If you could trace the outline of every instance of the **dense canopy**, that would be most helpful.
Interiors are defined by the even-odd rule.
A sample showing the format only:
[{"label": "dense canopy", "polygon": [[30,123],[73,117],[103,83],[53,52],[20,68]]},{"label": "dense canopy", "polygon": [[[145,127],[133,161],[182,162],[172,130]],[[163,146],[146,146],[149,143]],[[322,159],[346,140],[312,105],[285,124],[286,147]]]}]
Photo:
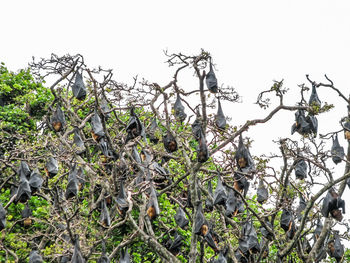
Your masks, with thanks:
[{"label": "dense canopy", "polygon": [[[339,116],[339,127],[331,127],[327,135],[318,134],[318,116],[334,107],[318,97],[317,90],[322,89],[337,93],[350,109],[350,102],[326,75],[326,83],[313,81],[307,76],[310,86],[300,85],[300,97],[291,105],[285,105],[283,98],[288,95],[282,81],[273,83],[272,87],[258,94],[257,104],[261,106],[261,111],[267,110],[265,118],[249,120],[240,125],[226,117],[231,104],[239,101],[239,94],[232,88],[221,85],[210,54],[203,51],[198,55],[166,54],[167,63],[174,71],[173,77],[163,87],[154,80],[134,79],[134,83],[129,85],[113,79],[112,70],[90,67],[81,55],[52,56],[31,62],[29,69],[11,73],[2,63],[0,72],[0,261],[13,262],[293,262],[332,262],[350,259],[350,251],[344,246],[349,240],[347,232],[339,225],[350,227],[344,218],[346,201],[341,199],[350,176],[349,167],[350,157],[338,138],[343,135],[349,141],[349,115]],[[281,152],[270,155],[256,156],[252,147],[254,140],[248,136],[248,129],[255,125],[267,125],[278,111],[289,111],[291,127],[279,127],[299,136],[280,138],[277,130],[275,138]],[[179,80],[186,69],[199,80],[199,87],[180,86]],[[331,166],[346,163],[345,172],[341,174],[335,173]],[[272,103],[274,96],[278,99],[276,105]]]}]

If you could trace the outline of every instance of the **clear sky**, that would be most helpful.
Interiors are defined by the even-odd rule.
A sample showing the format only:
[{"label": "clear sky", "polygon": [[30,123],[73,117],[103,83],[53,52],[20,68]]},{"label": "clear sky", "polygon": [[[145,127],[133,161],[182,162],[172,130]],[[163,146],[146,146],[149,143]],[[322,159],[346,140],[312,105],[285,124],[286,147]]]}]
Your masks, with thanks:
[{"label": "clear sky", "polygon": [[[224,111],[232,117],[231,124],[237,125],[242,124],[244,120],[265,116],[268,112],[262,112],[254,103],[259,92],[270,87],[273,80],[285,79],[285,84],[290,90],[291,96],[288,102],[293,105],[300,100],[297,84],[306,83],[305,74],[309,74],[314,80],[323,81],[325,72],[340,90],[349,96],[350,90],[349,66],[350,62],[350,2],[345,0],[302,0],[208,1],[204,0],[198,1],[181,0],[173,1],[92,1],[70,0],[50,1],[46,0],[20,1],[1,1],[0,10],[0,59],[12,70],[25,67],[32,57],[48,57],[52,52],[60,55],[80,53],[84,55],[86,63],[91,67],[100,66],[114,69],[116,80],[131,83],[133,76],[138,75],[161,85],[169,81],[173,72],[166,67],[163,50],[188,54],[199,54],[201,47],[212,54],[217,70],[216,74],[220,84],[233,86],[241,94],[243,103],[231,105],[225,104]],[[271,139],[290,135],[290,128],[294,120],[294,113],[289,112],[278,116],[270,126],[249,129],[249,134],[255,141],[253,145],[258,153],[274,151],[278,148],[271,148]],[[318,89],[320,100],[335,104],[339,108],[319,118],[320,131],[334,131],[340,129],[339,119],[346,114],[346,106],[339,97],[325,89]],[[181,82],[183,89],[192,89],[197,82],[194,78]],[[340,138],[341,144],[345,145],[345,140]],[[293,138],[298,139],[299,134],[294,134]],[[346,205],[349,212],[350,201]]]}]

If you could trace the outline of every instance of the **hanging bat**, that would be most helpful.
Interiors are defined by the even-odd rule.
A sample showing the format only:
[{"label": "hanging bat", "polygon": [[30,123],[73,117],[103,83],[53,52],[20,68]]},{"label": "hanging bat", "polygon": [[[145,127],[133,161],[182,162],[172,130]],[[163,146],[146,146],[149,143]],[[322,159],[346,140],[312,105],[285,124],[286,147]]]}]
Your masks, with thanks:
[{"label": "hanging bat", "polygon": [[29,263],[42,263],[43,261],[43,260],[41,256],[37,250],[33,250],[30,252],[29,259]]},{"label": "hanging bat", "polygon": [[258,241],[257,234],[251,219],[249,219],[243,224],[242,229],[242,235],[244,239],[246,239],[250,253],[255,254],[259,252],[260,252],[260,245]]},{"label": "hanging bat", "polygon": [[135,113],[134,110],[134,108],[131,108],[129,122],[126,128],[127,134],[128,132],[125,142],[126,143],[130,140],[135,138],[141,135],[143,131],[143,126],[138,117]]},{"label": "hanging bat", "polygon": [[79,100],[84,100],[86,96],[86,89],[85,85],[83,81],[82,74],[77,71],[76,74],[75,82],[72,87],[73,96]]},{"label": "hanging bat", "polygon": [[61,109],[60,105],[57,103],[56,107],[56,111],[54,111],[50,121],[50,123],[53,129],[57,132],[62,131],[65,125],[65,116],[62,110]]},{"label": "hanging bat", "polygon": [[175,118],[182,122],[186,119],[187,115],[184,111],[185,107],[182,105],[180,96],[181,95],[177,94],[177,98],[175,103],[174,106]]},{"label": "hanging bat", "polygon": [[340,262],[343,257],[344,253],[344,246],[345,245],[341,244],[340,238],[338,234],[334,234],[334,240],[328,242],[328,248],[330,257],[331,257],[335,258],[337,262]]},{"label": "hanging bat", "polygon": [[31,220],[32,213],[31,209],[29,207],[28,202],[23,210],[22,209],[21,215],[23,220],[23,224],[25,227],[29,227],[32,223],[32,218]]},{"label": "hanging bat", "polygon": [[226,119],[222,109],[221,103],[219,97],[218,100],[218,109],[217,113],[215,117],[215,123],[216,125],[219,129],[224,130],[226,127]]},{"label": "hanging bat", "polygon": [[86,148],[85,149],[84,143],[79,133],[79,129],[78,128],[74,128],[74,134],[73,139],[75,146],[76,144],[77,150],[77,154],[83,154],[81,153],[85,152]]},{"label": "hanging bat", "polygon": [[221,177],[222,176],[218,175],[218,181],[214,194],[214,205],[225,205],[226,199],[227,199],[227,195],[224,187],[222,183]]},{"label": "hanging bat", "polygon": [[19,202],[24,203],[28,201],[31,197],[31,191],[30,187],[29,182],[26,177],[27,176],[22,175],[20,178],[19,185],[17,189],[17,195],[16,193],[15,203]]},{"label": "hanging bat", "polygon": [[75,235],[74,247],[74,251],[71,259],[71,262],[78,263],[85,263],[85,259],[83,257],[80,249],[79,240],[79,236],[77,235]]},{"label": "hanging bat", "polygon": [[96,109],[95,108],[94,113],[91,118],[91,123],[92,129],[91,133],[94,140],[97,142],[102,138],[105,134],[101,120],[98,114]]},{"label": "hanging bat", "polygon": [[250,184],[244,175],[242,175],[236,172],[235,174],[234,172],[234,189],[239,192],[243,194],[243,196],[246,196],[246,194],[249,188]]},{"label": "hanging bat", "polygon": [[194,137],[197,141],[200,139],[200,135],[202,131],[202,128],[201,123],[199,119],[199,112],[196,119],[191,126],[192,130],[192,133]]},{"label": "hanging bat", "polygon": [[320,219],[317,220],[316,228],[313,234],[314,242],[316,242],[320,235],[322,231],[323,227],[323,225]]},{"label": "hanging bat", "polygon": [[321,106],[321,102],[319,98],[316,90],[316,86],[314,85],[312,85],[312,92],[309,99],[309,105],[311,106],[315,106],[319,107]]},{"label": "hanging bat", "polygon": [[110,261],[109,257],[107,256],[106,251],[105,241],[103,239],[102,241],[102,253],[100,258],[99,258],[97,263],[109,263]]},{"label": "hanging bat", "polygon": [[244,145],[243,141],[242,134],[240,134],[239,139],[239,144],[234,157],[236,161],[238,169],[242,172],[246,174],[248,174],[255,171],[255,167],[254,162],[252,158],[248,148]]},{"label": "hanging bat", "polygon": [[131,263],[130,258],[130,256],[126,247],[123,249],[121,249],[120,254],[120,258],[119,263]]},{"label": "hanging bat", "polygon": [[297,162],[294,169],[295,169],[295,174],[296,178],[302,180],[306,178],[307,176],[307,164],[304,159],[302,159],[298,161]]},{"label": "hanging bat", "polygon": [[208,233],[209,229],[208,223],[207,222],[203,214],[201,201],[198,205],[195,217],[195,234],[204,236]]},{"label": "hanging bat", "polygon": [[180,249],[183,243],[183,237],[175,231],[174,240],[169,239],[170,242],[168,244],[168,249],[173,255],[177,255],[180,251]]},{"label": "hanging bat", "polygon": [[184,211],[181,207],[179,207],[175,215],[174,216],[175,221],[178,226],[183,229],[185,229],[187,226],[189,222],[189,221],[190,220],[186,219],[186,215]]},{"label": "hanging bat", "polygon": [[6,227],[6,211],[0,202],[0,231]]},{"label": "hanging bat", "polygon": [[340,146],[337,135],[335,135],[335,139],[333,139],[333,142],[331,150],[332,158],[333,162],[336,164],[340,163],[343,159],[345,155],[344,150],[344,148]]},{"label": "hanging bat", "polygon": [[[265,227],[261,226],[260,229],[261,234],[266,238],[270,240],[274,239],[273,238],[273,235],[268,231],[267,230]],[[265,224],[271,229],[273,229],[273,227],[271,223],[269,222],[271,221],[265,220]]]},{"label": "hanging bat", "polygon": [[199,144],[198,148],[197,155],[198,162],[202,163],[206,162],[209,158],[209,153],[205,136],[201,130],[200,135]]},{"label": "hanging bat", "polygon": [[268,196],[268,191],[264,184],[262,179],[259,180],[259,185],[257,191],[257,201],[261,204],[265,202],[266,200],[267,202]]},{"label": "hanging bat", "polygon": [[157,144],[159,140],[158,136],[157,135],[158,130],[159,132],[159,128],[157,123],[156,118],[153,118],[153,119],[149,128],[148,136],[151,142],[155,144]]},{"label": "hanging bat", "polygon": [[68,176],[68,182],[66,190],[65,196],[67,200],[75,196],[77,196],[78,192],[78,188],[79,182],[77,176],[77,172],[76,165],[74,165],[71,169]]},{"label": "hanging bat", "polygon": [[329,214],[338,221],[341,222],[343,217],[341,212],[339,209],[341,208],[344,215],[345,211],[345,201],[340,198],[338,194],[332,187],[328,192],[325,198],[324,198],[322,207],[321,212],[324,217],[328,217],[330,215]]},{"label": "hanging bat", "polygon": [[212,64],[210,61],[210,69],[208,73],[206,75],[206,84],[209,91],[213,93],[217,93],[218,91],[218,86],[217,79],[213,70]]},{"label": "hanging bat", "polygon": [[178,148],[177,143],[175,139],[171,133],[169,132],[167,132],[166,136],[163,136],[163,142],[164,146],[167,151],[167,152],[171,153],[177,151]]},{"label": "hanging bat", "polygon": [[21,161],[19,169],[18,168],[17,172],[20,177],[23,176],[27,178],[28,180],[31,173],[30,169],[28,165],[25,161]]},{"label": "hanging bat", "polygon": [[287,210],[288,209],[283,209],[280,222],[281,227],[286,233],[288,238],[291,239],[293,238],[296,231],[295,226],[295,225],[291,211]]},{"label": "hanging bat", "polygon": [[30,174],[29,183],[31,191],[33,194],[40,189],[43,183],[43,181],[42,177],[39,172],[38,169],[36,169]]},{"label": "hanging bat", "polygon": [[243,213],[244,211],[244,205],[242,200],[238,197],[237,198],[233,190],[229,188],[226,203],[225,202],[226,208],[225,215],[228,217],[236,216],[239,213]]},{"label": "hanging bat", "polygon": [[109,227],[111,222],[110,217],[110,215],[108,209],[106,205],[106,203],[105,199],[102,199],[101,204],[102,208],[101,206],[101,211],[100,220],[103,226],[103,227],[107,228]]},{"label": "hanging bat", "polygon": [[118,210],[120,214],[120,215],[124,216],[126,212],[128,209],[128,203],[126,199],[127,198],[124,187],[124,183],[122,179],[120,182],[120,187],[118,195],[116,201]]},{"label": "hanging bat", "polygon": [[301,221],[302,219],[302,213],[305,209],[307,205],[303,197],[300,195],[299,201],[299,205],[296,211],[296,213],[298,221]]},{"label": "hanging bat", "polygon": [[150,220],[154,220],[160,213],[157,197],[157,195],[154,188],[152,184],[151,183],[150,190],[150,197],[149,201],[147,205],[147,215],[149,216]]},{"label": "hanging bat", "polygon": [[52,177],[56,175],[58,172],[58,162],[55,158],[51,157],[50,157],[47,162],[45,168],[46,173],[48,177]]},{"label": "hanging bat", "polygon": [[[208,197],[205,202],[205,209],[208,211],[213,211],[213,201]],[[208,193],[211,198],[213,198],[213,193],[211,181],[208,181]]]}]

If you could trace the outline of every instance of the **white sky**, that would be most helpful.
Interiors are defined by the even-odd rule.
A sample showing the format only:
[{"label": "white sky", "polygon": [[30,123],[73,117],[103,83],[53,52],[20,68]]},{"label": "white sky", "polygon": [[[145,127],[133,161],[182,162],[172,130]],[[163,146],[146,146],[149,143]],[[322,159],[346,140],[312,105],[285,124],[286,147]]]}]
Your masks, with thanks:
[{"label": "white sky", "polygon": [[[167,83],[171,78],[173,71],[168,69],[165,63],[164,48],[173,53],[180,52],[191,55],[199,53],[201,48],[211,53],[217,70],[216,75],[220,84],[234,86],[243,98],[243,104],[223,105],[224,112],[233,118],[231,124],[237,125],[242,124],[244,120],[265,116],[268,112],[261,112],[257,106],[253,104],[259,92],[270,87],[273,80],[284,80],[292,95],[289,101],[291,105],[300,100],[297,84],[306,83],[305,74],[309,74],[315,81],[326,81],[323,77],[325,73],[334,81],[335,85],[348,96],[350,92],[349,64],[350,58],[350,2],[345,0],[302,0],[288,1],[284,0],[226,1],[159,1],[92,1],[70,0],[50,1],[46,0],[34,1],[2,1],[0,7],[0,59],[12,70],[26,67],[32,56],[39,57],[48,57],[52,52],[60,55],[81,53],[90,67],[100,66],[114,69],[116,80],[131,83],[133,76],[138,75],[161,85]],[[278,114],[271,124],[249,130],[249,135],[255,139],[252,154],[274,151],[278,148],[271,148],[271,139],[290,135],[290,128],[294,120],[294,113]],[[333,93],[324,89],[318,89],[320,100],[335,103],[338,109],[319,118],[319,131],[339,130],[339,119],[346,114],[345,104]],[[182,82],[182,89],[189,90],[198,82],[194,79]],[[349,218],[350,200],[346,204]],[[345,147],[345,141],[341,135],[340,141]],[[297,139],[299,135],[295,134],[292,138]]]}]

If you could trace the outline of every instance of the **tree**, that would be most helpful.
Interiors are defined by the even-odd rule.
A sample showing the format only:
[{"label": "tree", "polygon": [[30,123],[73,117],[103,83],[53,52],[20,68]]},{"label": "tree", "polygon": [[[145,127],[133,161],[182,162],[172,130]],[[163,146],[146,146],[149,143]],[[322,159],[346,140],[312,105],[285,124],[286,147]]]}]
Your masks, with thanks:
[{"label": "tree", "polygon": [[[6,118],[6,127],[2,126],[2,144],[14,137],[11,147],[2,147],[0,187],[0,230],[0,260],[10,261],[39,260],[65,262],[109,262],[129,262],[129,257],[134,262],[316,262],[338,260],[349,255],[342,245],[349,236],[336,230],[335,225],[349,226],[342,219],[342,210],[344,202],[341,198],[349,176],[350,147],[345,155],[337,136],[343,133],[350,140],[349,115],[341,119],[342,128],[317,137],[317,116],[334,107],[318,100],[317,89],[326,88],[337,93],[350,106],[350,102],[326,75],[327,83],[316,82],[306,77],[311,86],[310,100],[304,99],[310,89],[306,84],[300,85],[301,100],[292,105],[284,105],[284,99],[288,94],[281,81],[275,81],[271,88],[258,94],[257,103],[268,112],[265,118],[248,120],[241,126],[232,126],[225,116],[225,106],[238,101],[240,95],[232,88],[219,87],[215,74],[213,59],[208,52],[202,51],[199,55],[191,56],[165,53],[168,65],[174,69],[174,77],[165,85],[135,78],[132,86],[113,80],[113,70],[91,69],[81,55],[53,56],[30,63],[30,70],[14,73],[2,68],[0,97],[3,101],[0,110],[5,117],[10,106],[19,108],[23,117],[32,118],[29,127],[14,117]],[[244,134],[253,125],[267,125],[279,110],[295,112],[295,120],[291,120],[292,133],[300,133],[300,141],[284,138],[277,141],[281,153],[270,156],[257,156],[250,152],[251,139]],[[193,71],[199,83],[197,88],[189,90],[180,87],[178,81],[185,70]],[[333,174],[329,160],[347,163],[342,176]],[[277,96],[279,103],[271,110],[271,96]],[[333,149],[325,149],[326,141],[333,137]],[[53,84],[46,89],[41,83],[54,78]],[[283,164],[281,169],[271,165],[274,159]],[[323,182],[322,187],[315,188],[316,182]],[[29,78],[23,81],[20,77],[23,73]],[[9,75],[15,81],[5,82]],[[259,181],[257,189],[251,186]],[[21,82],[32,84],[22,87]],[[29,96],[29,100],[16,99]],[[33,113],[33,105],[39,105]]]}]

